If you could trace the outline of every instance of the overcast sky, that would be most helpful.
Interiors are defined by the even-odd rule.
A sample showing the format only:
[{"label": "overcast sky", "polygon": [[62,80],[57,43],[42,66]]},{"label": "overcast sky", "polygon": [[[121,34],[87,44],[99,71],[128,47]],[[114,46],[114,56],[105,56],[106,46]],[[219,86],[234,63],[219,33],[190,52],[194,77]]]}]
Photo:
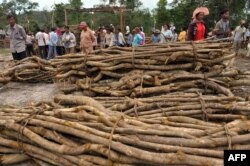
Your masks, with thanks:
[{"label": "overcast sky", "polygon": [[[51,9],[51,6],[53,6],[54,2],[57,3],[68,3],[68,0],[31,0],[31,1],[40,3],[39,4],[39,8],[41,9],[45,8],[47,9]],[[141,3],[142,1],[144,7],[147,8],[153,9],[155,8],[158,1],[159,0],[141,0]],[[84,6],[84,7],[88,8],[89,7],[94,7],[92,6],[100,3],[100,0],[83,0]],[[169,0],[168,2],[172,1],[173,0]],[[3,0],[0,0],[1,1]]]},{"label": "overcast sky", "polygon": [[[39,4],[39,9],[45,9],[43,8],[50,10],[52,7],[54,3],[68,3],[69,0],[30,0],[33,2],[38,2]],[[143,2],[143,7],[145,8],[149,8],[151,10],[155,8],[156,8],[157,4],[157,2],[160,0],[141,0],[142,4]],[[100,4],[100,0],[82,0],[84,4],[85,9],[86,8],[93,7],[93,5]],[[169,3],[173,1],[172,0],[168,0]],[[0,2],[1,4],[3,0],[0,0]]]}]

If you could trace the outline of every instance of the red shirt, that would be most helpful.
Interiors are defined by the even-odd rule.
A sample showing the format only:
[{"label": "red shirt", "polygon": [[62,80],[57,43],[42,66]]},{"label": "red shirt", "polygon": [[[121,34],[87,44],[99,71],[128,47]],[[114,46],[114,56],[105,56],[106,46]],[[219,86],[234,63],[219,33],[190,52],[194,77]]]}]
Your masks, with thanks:
[{"label": "red shirt", "polygon": [[197,31],[196,29],[196,34],[194,38],[195,41],[199,40],[203,40],[205,37],[205,33],[206,29],[205,31],[205,26],[203,22],[197,22],[196,25]]}]

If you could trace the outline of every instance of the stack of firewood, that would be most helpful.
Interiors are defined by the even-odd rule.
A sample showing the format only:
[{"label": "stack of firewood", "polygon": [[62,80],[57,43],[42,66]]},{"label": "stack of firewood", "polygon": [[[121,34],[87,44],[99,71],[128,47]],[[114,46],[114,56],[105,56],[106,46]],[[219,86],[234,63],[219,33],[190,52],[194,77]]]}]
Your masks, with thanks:
[{"label": "stack of firewood", "polygon": [[164,94],[172,92],[181,92],[185,91],[192,92],[199,92],[209,94],[217,94],[221,93],[231,97],[233,94],[231,90],[239,86],[250,86],[249,72],[241,72],[231,67],[231,63],[235,57],[235,54],[231,52],[231,44],[226,42],[208,42],[188,43],[178,43],[166,45],[149,45],[148,47],[126,48],[115,47],[110,49],[100,50],[91,55],[82,55],[80,54],[63,56],[53,60],[51,63],[57,70],[56,80],[61,90],[66,93],[81,92],[85,95],[94,96],[113,96],[120,97],[129,96],[133,98]]},{"label": "stack of firewood", "polygon": [[[121,166],[142,165],[205,165],[218,166],[223,165],[223,149],[250,149],[250,121],[244,118],[240,118],[235,120],[230,118],[228,121],[212,122],[208,122],[190,117],[189,115],[176,114],[176,116],[164,117],[134,117],[126,115],[123,113],[111,111],[92,98],[80,96],[67,96],[61,95],[55,97],[54,102],[48,103],[43,103],[22,108],[5,107],[1,108],[0,117],[0,161],[1,165],[19,163],[29,160],[33,160],[40,165],[76,166],[95,165],[117,165]],[[230,101],[241,99],[204,97],[204,101],[210,102],[223,100],[226,103]],[[249,106],[239,102],[235,106],[235,111],[249,112]],[[161,98],[151,98],[143,100],[137,100],[138,104],[145,102],[161,101]],[[195,98],[191,98],[190,105],[195,107]],[[211,107],[215,110],[221,110],[223,106]],[[180,99],[172,102],[180,102],[185,101],[185,99]],[[201,108],[189,108],[194,111],[202,109]],[[138,110],[142,110],[142,106],[138,106]],[[172,112],[177,109],[172,107]],[[199,115],[198,112],[192,115]],[[163,106],[163,101],[159,106]],[[188,96],[186,96],[186,101],[188,100]],[[183,108],[183,112],[187,111]]]},{"label": "stack of firewood", "polygon": [[56,75],[56,70],[51,66],[50,62],[47,61],[39,58],[40,57],[32,56],[34,57],[29,57],[20,61],[11,64],[4,70],[0,72],[0,83],[7,83],[11,81],[28,82],[34,83],[41,82],[52,83],[55,75]]}]

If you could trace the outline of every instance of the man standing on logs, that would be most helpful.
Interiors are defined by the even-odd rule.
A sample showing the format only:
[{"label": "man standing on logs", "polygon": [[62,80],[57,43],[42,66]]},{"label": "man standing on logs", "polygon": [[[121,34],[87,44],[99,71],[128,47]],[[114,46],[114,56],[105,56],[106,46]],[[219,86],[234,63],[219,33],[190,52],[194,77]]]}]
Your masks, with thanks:
[{"label": "man standing on logs", "polygon": [[221,20],[217,22],[217,23],[213,32],[214,32],[214,33],[218,39],[227,38],[231,32],[230,30],[229,19],[229,11],[230,10],[226,9],[224,10],[220,13],[221,15]]},{"label": "man standing on logs", "polygon": [[14,15],[10,14],[7,17],[7,18],[9,25],[8,30],[8,34],[10,37],[10,49],[12,53],[13,59],[16,60],[21,60],[25,58],[26,58],[26,33],[24,29],[21,25],[17,24],[16,23],[16,18]]},{"label": "man standing on logs", "polygon": [[71,32],[70,31],[69,27],[67,26],[64,27],[65,32],[62,37],[62,41],[63,43],[67,54],[71,54],[69,53],[73,54],[75,51],[76,40],[75,35]]},{"label": "man standing on logs", "polygon": [[80,38],[81,38],[80,44],[80,48],[82,52],[88,54],[92,52],[93,50],[93,42],[95,41],[95,37],[93,33],[88,27],[87,23],[85,22],[81,22],[79,26],[80,29],[82,30]]}]

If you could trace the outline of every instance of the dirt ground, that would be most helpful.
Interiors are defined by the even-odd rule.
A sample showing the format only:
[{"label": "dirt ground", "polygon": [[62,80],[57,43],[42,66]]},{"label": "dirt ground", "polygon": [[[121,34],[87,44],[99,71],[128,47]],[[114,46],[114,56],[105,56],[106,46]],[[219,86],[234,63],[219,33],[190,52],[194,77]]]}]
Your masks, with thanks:
[{"label": "dirt ground", "polygon": [[[42,101],[47,101],[52,100],[53,96],[56,94],[60,93],[60,92],[55,84],[50,84],[40,83],[32,84],[24,83],[12,82],[2,87],[0,85],[0,105],[24,105],[32,103],[34,103]],[[245,57],[246,51],[242,49],[241,54],[241,56],[236,57],[235,66],[240,70],[245,71],[250,70],[250,57],[248,58]],[[237,95],[241,95],[239,96],[245,97],[249,96],[250,92],[250,88],[248,87],[239,87],[233,92]],[[0,53],[0,70],[3,70],[6,65],[12,58],[10,55],[1,55]]]},{"label": "dirt ground", "polygon": [[[243,71],[250,71],[250,57],[245,57],[246,53],[246,50],[242,50],[240,54],[240,56],[238,56],[235,62],[235,67],[240,70]],[[238,96],[244,97],[245,98],[249,98],[250,96],[250,87],[246,87],[242,86],[243,87],[237,87],[237,89],[233,91],[234,94]]]},{"label": "dirt ground", "polygon": [[[6,85],[2,86],[0,86],[0,105],[25,105],[42,101],[50,101],[53,97],[54,95],[59,93],[59,91],[56,85],[55,84],[37,83],[36,84],[26,83],[11,82]],[[10,55],[6,56],[7,55],[3,56],[0,55],[0,70],[3,70],[12,58]]]}]

